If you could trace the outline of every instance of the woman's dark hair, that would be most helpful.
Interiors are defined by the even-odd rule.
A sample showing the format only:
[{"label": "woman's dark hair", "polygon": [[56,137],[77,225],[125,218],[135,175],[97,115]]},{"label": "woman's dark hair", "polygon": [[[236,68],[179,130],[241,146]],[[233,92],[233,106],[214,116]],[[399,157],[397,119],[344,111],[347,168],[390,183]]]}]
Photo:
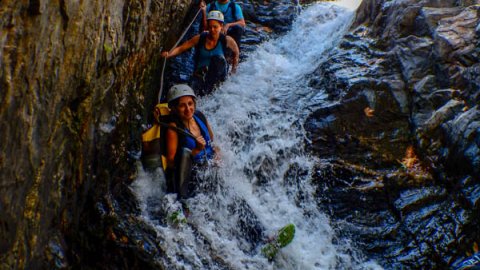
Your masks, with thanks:
[{"label": "woman's dark hair", "polygon": [[[180,98],[181,97],[177,98],[168,103],[168,107],[171,109],[175,108],[177,107],[179,103]],[[192,97],[193,100],[195,105],[196,105],[196,98],[192,96],[189,97]]]},{"label": "woman's dark hair", "polygon": [[173,108],[177,106],[178,106],[179,102],[179,99],[178,98],[168,103],[168,107],[172,109]]}]

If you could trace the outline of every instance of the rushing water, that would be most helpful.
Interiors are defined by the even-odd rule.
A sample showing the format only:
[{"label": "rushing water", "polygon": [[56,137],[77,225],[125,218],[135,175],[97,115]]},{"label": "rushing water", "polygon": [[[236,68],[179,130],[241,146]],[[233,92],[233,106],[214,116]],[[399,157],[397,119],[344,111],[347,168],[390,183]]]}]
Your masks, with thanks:
[{"label": "rushing water", "polygon": [[[141,171],[133,187],[143,207],[143,218],[157,230],[159,243],[166,251],[162,263],[171,269],[381,269],[378,265],[361,256],[350,244],[348,240],[340,240],[326,215],[319,210],[310,177],[313,166],[318,161],[304,151],[305,134],[302,123],[312,108],[324,102],[325,95],[309,88],[306,78],[323,60],[327,50],[332,48],[349,26],[353,16],[352,11],[335,5],[322,3],[313,5],[303,10],[294,24],[291,32],[282,37],[263,44],[240,65],[238,73],[231,77],[212,95],[198,101],[198,108],[206,113],[215,134],[215,144],[221,148],[221,161],[219,166],[206,171],[202,191],[188,202],[191,213],[186,224],[175,225],[165,221],[164,217],[179,207],[173,195],[164,195],[164,181],[160,174],[149,174]],[[296,234],[292,243],[280,251],[271,263],[260,252],[267,239],[288,222],[296,225]]]}]

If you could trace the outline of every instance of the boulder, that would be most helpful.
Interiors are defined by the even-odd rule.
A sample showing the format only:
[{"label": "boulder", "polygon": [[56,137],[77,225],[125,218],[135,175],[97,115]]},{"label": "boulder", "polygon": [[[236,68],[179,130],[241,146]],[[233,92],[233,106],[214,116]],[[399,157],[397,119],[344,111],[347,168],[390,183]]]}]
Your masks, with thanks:
[{"label": "boulder", "polygon": [[452,7],[456,6],[458,1],[456,0],[421,0],[420,5],[424,6],[425,7],[444,8]]},{"label": "boulder", "polygon": [[430,35],[434,33],[438,26],[439,21],[442,19],[452,17],[458,15],[462,10],[463,9],[459,7],[443,8],[434,7],[430,7],[427,5],[423,7],[422,7],[419,15],[424,21],[428,28],[429,32]]},{"label": "boulder", "polygon": [[475,175],[480,175],[480,111],[478,105],[464,112],[456,113],[454,118],[441,125],[446,137],[446,147],[450,148],[449,154],[446,158],[449,168],[458,173],[464,173],[469,172]]},{"label": "boulder", "polygon": [[432,116],[435,112],[437,110],[454,98],[458,98],[460,95],[460,91],[453,89],[438,89],[436,82],[435,76],[431,75],[427,75],[413,86],[412,97],[412,124],[416,127],[420,127],[424,125]]},{"label": "boulder", "polygon": [[406,81],[410,83],[414,83],[433,71],[434,62],[432,64],[432,59],[433,41],[427,37],[419,37],[411,35],[405,38],[400,39],[395,43],[397,44],[394,49],[395,54],[401,66],[403,76]]},{"label": "boulder", "polygon": [[423,188],[406,190],[399,194],[399,198],[393,204],[396,209],[401,215],[401,217],[405,217],[409,213],[416,211],[425,207],[425,205],[429,205],[439,201],[442,201],[447,194],[445,188],[435,187],[421,187]]},{"label": "boulder", "polygon": [[476,29],[479,19],[479,6],[471,6],[462,11],[461,13],[455,16],[441,19],[438,22],[438,26],[434,34],[435,48],[436,53],[439,57],[453,63],[452,54],[455,51],[466,50],[469,52],[474,49],[474,45],[477,40]]}]

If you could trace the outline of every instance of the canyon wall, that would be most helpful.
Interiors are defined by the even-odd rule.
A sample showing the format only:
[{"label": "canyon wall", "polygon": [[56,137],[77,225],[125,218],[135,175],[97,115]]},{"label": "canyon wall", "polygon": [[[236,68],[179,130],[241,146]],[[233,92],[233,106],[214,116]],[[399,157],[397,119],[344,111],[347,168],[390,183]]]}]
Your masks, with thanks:
[{"label": "canyon wall", "polygon": [[191,0],[163,1],[150,0],[104,1],[46,1],[42,0],[14,1],[2,1],[0,9],[0,242],[0,268],[39,269],[63,268],[70,261],[81,260],[81,254],[72,254],[74,245],[83,246],[75,235],[80,226],[85,226],[84,212],[96,201],[111,193],[117,181],[123,182],[133,174],[132,158],[139,149],[138,140],[142,128],[131,124],[147,118],[156,102],[159,83],[160,49],[172,45],[184,27],[184,19],[191,6]]}]

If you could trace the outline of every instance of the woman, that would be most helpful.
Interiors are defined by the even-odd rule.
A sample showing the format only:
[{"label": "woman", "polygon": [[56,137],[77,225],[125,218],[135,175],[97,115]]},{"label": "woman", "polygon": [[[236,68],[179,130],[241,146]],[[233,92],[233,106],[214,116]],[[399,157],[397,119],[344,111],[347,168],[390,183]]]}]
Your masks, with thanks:
[{"label": "woman", "polygon": [[[195,183],[191,180],[196,177],[190,177],[190,171],[186,172],[179,171],[181,165],[181,159],[185,160],[184,152],[192,156],[187,158],[193,161],[194,168],[201,167],[208,160],[214,157],[215,151],[212,145],[213,137],[213,132],[208,122],[203,114],[196,110],[196,97],[193,90],[187,84],[179,84],[171,87],[168,93],[167,98],[172,118],[170,125],[173,128],[169,128],[166,133],[167,148],[167,164],[170,174],[167,185],[167,191],[178,193],[180,198],[185,198],[190,196]],[[184,151],[185,148],[189,150]]]},{"label": "woman", "polygon": [[207,17],[207,30],[209,31],[195,36],[181,45],[171,50],[170,52],[165,51],[160,55],[167,58],[174,57],[196,46],[195,65],[193,80],[194,87],[199,95],[204,95],[211,92],[218,82],[225,80],[227,74],[228,66],[225,56],[227,48],[232,51],[232,73],[236,72],[239,59],[239,49],[234,39],[221,33],[223,28],[224,20],[224,15],[219,11],[215,10],[210,12]]}]

